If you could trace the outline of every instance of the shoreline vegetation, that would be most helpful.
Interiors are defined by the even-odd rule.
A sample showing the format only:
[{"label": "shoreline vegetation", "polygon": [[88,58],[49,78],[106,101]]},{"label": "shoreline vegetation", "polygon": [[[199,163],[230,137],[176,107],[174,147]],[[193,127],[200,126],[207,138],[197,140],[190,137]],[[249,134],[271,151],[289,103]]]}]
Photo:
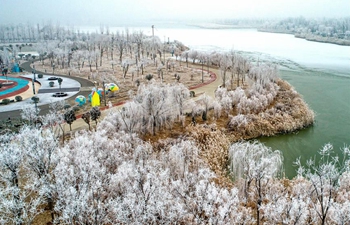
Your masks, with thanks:
[{"label": "shoreline vegetation", "polygon": [[309,34],[297,33],[289,31],[283,30],[267,29],[261,28],[256,29],[260,32],[275,33],[289,34],[294,35],[295,38],[299,38],[304,39],[308,41],[316,42],[333,44],[345,46],[350,46],[350,40],[346,40],[333,37],[325,37],[317,35]]},{"label": "shoreline vegetation", "polygon": [[[327,145],[320,151],[321,159],[318,165],[311,159],[305,166],[298,162],[298,177],[288,179],[283,176],[283,157],[280,151],[275,151],[252,139],[262,136],[269,136],[294,132],[313,125],[315,114],[289,83],[279,78],[277,67],[268,63],[252,62],[234,51],[222,52],[202,52],[187,48],[181,43],[164,43],[158,38],[148,37],[141,32],[111,34],[101,29],[101,33],[84,34],[52,32],[52,40],[35,43],[40,60],[34,63],[36,70],[48,70],[54,74],[67,74],[93,80],[99,89],[101,83],[113,82],[119,85],[120,93],[110,93],[109,101],[114,101],[123,94],[125,102],[121,107],[111,107],[103,119],[97,106],[84,114],[85,129],[70,132],[68,141],[62,125],[74,123],[75,116],[71,106],[62,101],[53,104],[48,115],[39,116],[34,106],[23,109],[23,116],[31,123],[17,133],[13,132],[1,135],[0,168],[1,193],[7,193],[0,198],[0,218],[3,223],[62,224],[295,224],[343,224],[349,221],[350,207],[349,187],[350,177],[344,165],[349,165],[346,156],[342,166],[332,154],[332,147]],[[207,83],[201,87],[192,92],[189,87]],[[350,154],[350,149],[345,149],[344,154]],[[40,119],[41,127],[34,123]]]},{"label": "shoreline vegetation", "polygon": [[206,23],[196,24],[197,27],[209,29],[235,29],[242,28],[240,29],[252,28],[256,29],[260,32],[291,34],[297,38],[301,38],[309,41],[333,44],[345,46],[350,46],[350,17],[336,18],[314,18],[294,17],[290,17],[285,19],[253,19],[249,20],[239,19],[230,19],[212,22],[213,23]]},{"label": "shoreline vegetation", "polygon": [[[189,49],[185,45],[178,41],[162,44],[157,36],[156,43],[161,50],[157,50],[158,56],[152,54],[152,40],[141,32],[127,33],[108,34],[103,34],[103,27],[100,34],[91,34],[93,39],[85,45],[82,41],[78,46],[72,42],[49,42],[33,44],[33,48],[39,52],[39,60],[34,60],[32,65],[36,70],[79,77],[92,80],[99,85],[110,82],[117,83],[120,87],[118,94],[109,93],[107,100],[113,105],[120,105],[120,102],[131,102],[130,91],[137,93],[140,85],[147,84],[146,74],[152,74],[153,80],[163,83],[171,83],[176,82],[189,88],[194,85],[209,81],[212,77],[208,71],[214,71],[217,80],[221,82],[219,88],[211,88],[207,90],[208,93],[197,93],[196,103],[198,106],[187,106],[187,115],[183,122],[173,125],[170,133],[164,131],[162,135],[157,132],[150,135],[146,132],[142,134],[145,140],[150,140],[154,143],[170,137],[181,137],[187,125],[200,124],[223,131],[230,142],[249,140],[263,136],[272,136],[295,132],[313,125],[314,119],[314,113],[288,82],[278,78],[278,70],[274,66],[254,64],[235,52],[219,53],[211,52],[207,53]],[[125,42],[113,43],[113,39],[126,40],[124,35],[135,36],[137,55],[133,57],[133,46]],[[102,44],[112,34],[112,47]],[[75,49],[68,56],[62,51],[66,49]],[[76,113],[82,114],[91,108],[87,106]],[[90,39],[85,33],[79,34],[85,39]],[[11,45],[16,53],[16,45]],[[215,26],[212,24],[206,24],[202,26]],[[140,128],[133,131],[139,133]],[[73,100],[69,104],[76,104]],[[232,27],[223,25],[224,28]],[[30,56],[25,60],[31,60]],[[159,127],[160,130],[167,129]],[[207,72],[203,74],[205,68]]]},{"label": "shoreline vegetation", "polygon": [[[156,65],[154,69],[152,62],[143,60],[143,73],[153,74],[153,80],[172,83],[178,79],[170,74],[176,74],[179,78],[178,84],[183,84],[188,88],[200,85],[201,75],[206,83],[211,81],[212,77],[208,71],[214,71],[217,80],[221,81],[220,87],[215,90],[212,86],[203,93],[197,93],[196,102],[203,106],[207,104],[208,114],[214,119],[202,120],[202,110],[193,113],[198,124],[215,123],[217,128],[225,131],[231,142],[235,142],[243,140],[248,140],[264,136],[272,136],[295,132],[313,125],[314,119],[314,113],[289,83],[279,78],[276,68],[268,66],[255,66],[251,64],[238,54],[219,54],[207,53],[190,50],[180,42],[176,42],[181,51],[175,53],[176,60],[167,53],[166,60],[167,66]],[[134,93],[138,92],[139,85],[146,81],[146,75],[136,74],[135,61],[129,61],[128,66],[132,72],[128,72],[123,68],[119,69],[116,65],[113,69],[109,68],[109,62],[106,57],[102,62],[107,62],[107,66],[103,63],[94,69],[91,65],[82,66],[78,71],[56,66],[55,73],[70,75],[94,80],[97,84],[102,85],[101,75],[104,79],[119,83],[120,91],[106,99],[113,105],[120,105],[120,102],[127,102],[131,100],[129,93],[131,89]],[[43,71],[50,68],[51,60],[43,60],[33,63],[38,71]],[[225,98],[231,98],[231,101],[221,106],[220,117],[216,116],[213,101],[221,102]],[[265,75],[258,73],[272,73],[274,77],[267,86],[255,85],[256,80],[263,83],[265,78],[259,77]],[[232,65],[228,57],[238,62],[234,70],[230,69]],[[205,65],[203,60],[210,56],[212,65]],[[256,94],[254,88],[268,89],[262,93]],[[242,73],[243,70],[250,70],[247,68],[258,70],[249,74]],[[201,103],[207,94],[210,99],[210,103]],[[92,107],[88,106],[77,112],[80,114]],[[157,136],[151,135],[148,140],[158,140]],[[239,98],[245,97],[247,102],[241,102]],[[222,77],[223,73],[230,72],[230,76],[226,74]],[[203,77],[201,70],[206,70]],[[182,128],[177,136],[181,136]],[[272,83],[275,88],[269,88]],[[191,113],[186,116],[190,118]],[[189,120],[187,124],[193,123]],[[222,83],[226,83],[225,88]],[[175,136],[173,132],[170,136]]]},{"label": "shoreline vegetation", "polygon": [[297,38],[301,38],[310,41],[334,44],[346,46],[350,46],[350,17],[340,18],[323,18],[315,19],[300,17],[290,17],[292,18],[281,19],[283,20],[268,21],[258,27],[258,31],[265,32],[279,33],[292,34]]},{"label": "shoreline vegetation", "polygon": [[326,37],[309,33],[308,34],[290,31],[288,30],[268,28],[261,28],[261,26],[247,25],[234,25],[222,24],[210,23],[207,23],[203,24],[190,24],[187,26],[199,27],[197,28],[206,29],[257,29],[258,32],[274,33],[287,34],[294,35],[295,38],[299,38],[304,39],[308,41],[333,44],[344,46],[350,46],[350,40],[348,39],[342,39],[334,37]]}]

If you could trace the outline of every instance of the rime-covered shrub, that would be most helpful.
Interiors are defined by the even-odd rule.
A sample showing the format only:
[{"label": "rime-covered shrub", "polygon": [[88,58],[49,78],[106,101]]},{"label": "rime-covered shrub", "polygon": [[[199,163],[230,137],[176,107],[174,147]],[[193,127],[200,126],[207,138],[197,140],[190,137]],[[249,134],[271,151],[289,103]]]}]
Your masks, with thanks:
[{"label": "rime-covered shrub", "polygon": [[[260,99],[254,95],[249,98],[247,96],[243,96],[237,106],[238,116],[230,116],[227,125],[228,129],[234,132],[238,140],[242,138],[252,138],[262,136],[268,136],[275,135],[279,133],[287,133],[296,131],[314,123],[314,115],[313,111],[309,109],[307,104],[303,100],[288,83],[278,79],[278,88],[273,89],[278,93],[275,97],[270,93],[265,96],[269,97],[265,99],[264,95],[259,95]],[[269,104],[269,98],[273,99],[274,103],[267,108],[263,104]],[[274,83],[271,88],[275,85]]]},{"label": "rime-covered shrub", "polygon": [[205,126],[198,125],[194,126],[190,126],[188,129],[188,134],[190,138],[195,140],[197,145],[199,149],[199,155],[201,158],[209,167],[212,170],[217,174],[225,176],[225,172],[227,168],[228,160],[228,152],[227,150],[229,146],[229,140],[223,132],[217,129],[214,125],[210,126]]},{"label": "rime-covered shrub", "polygon": [[154,134],[162,128],[168,128],[183,115],[187,104],[186,100],[189,99],[189,90],[182,84],[164,84],[151,81],[147,84],[140,85],[135,96],[132,96],[132,101],[125,103],[122,109],[113,111],[109,114],[103,123],[104,128],[109,127],[114,130],[117,129],[129,132],[146,133]]},{"label": "rime-covered shrub", "polygon": [[2,101],[1,101],[3,105],[7,105],[12,101],[9,99],[4,98],[6,99],[2,99]]},{"label": "rime-covered shrub", "polygon": [[60,159],[54,171],[57,182],[57,199],[55,207],[57,217],[56,222],[65,223],[90,223],[103,224],[107,223],[120,224],[162,223],[179,224],[196,224],[216,222],[222,224],[231,224],[252,220],[251,212],[240,205],[238,191],[234,188],[229,189],[221,188],[212,181],[215,177],[214,173],[207,168],[198,155],[200,151],[194,142],[180,140],[165,145],[156,155],[150,145],[142,141],[134,134],[128,134],[121,131],[111,137],[104,131],[96,132],[81,132],[65,146],[61,148],[57,153]]},{"label": "rime-covered shrub", "polygon": [[235,90],[229,91],[225,88],[220,87],[216,90],[215,94],[216,98],[221,104],[224,111],[226,115],[229,115],[233,108],[236,107],[238,113],[243,114],[249,114],[253,113],[256,114],[263,111],[274,101],[278,91],[280,87],[275,83],[278,79],[276,67],[268,66],[263,64],[258,66],[252,67],[249,72],[248,77],[250,80],[249,84],[245,92],[241,87],[237,87]]},{"label": "rime-covered shrub", "polygon": [[254,203],[256,212],[256,219],[258,222],[262,218],[261,213],[261,206],[264,201],[274,179],[280,177],[283,172],[283,158],[282,154],[279,150],[274,151],[270,148],[256,141],[249,142],[237,142],[231,145],[229,150],[230,168],[231,175],[238,185],[241,193],[247,203]]},{"label": "rime-covered shrub", "polygon": [[18,102],[23,100],[24,99],[20,96],[15,96],[15,100]]},{"label": "rime-covered shrub", "polygon": [[148,74],[147,76],[146,74],[146,79],[149,81],[153,79],[153,75],[152,74]]}]

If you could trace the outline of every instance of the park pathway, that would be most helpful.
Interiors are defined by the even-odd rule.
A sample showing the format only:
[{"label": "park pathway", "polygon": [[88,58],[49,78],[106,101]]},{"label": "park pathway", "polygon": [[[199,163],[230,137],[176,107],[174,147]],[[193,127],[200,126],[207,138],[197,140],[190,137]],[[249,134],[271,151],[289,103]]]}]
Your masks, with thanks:
[{"label": "park pathway", "polygon": [[[222,81],[219,70],[211,66],[210,71],[210,72],[214,73],[216,77],[216,79],[209,83],[203,85],[199,85],[199,86],[191,90],[195,91],[196,97],[197,100],[201,95],[205,93],[207,95],[214,98],[215,96],[215,91],[222,83]],[[88,125],[78,116],[78,119],[72,123],[72,132],[73,132],[84,129],[88,129]],[[104,118],[110,111],[111,110],[122,107],[122,105],[118,105],[120,106],[116,106],[111,109],[106,108],[106,109],[101,111],[101,116],[100,120]],[[201,66],[192,64],[189,63],[190,67],[194,68],[201,69]],[[67,124],[64,126],[65,132],[69,132],[69,125]],[[94,122],[91,123],[94,125]],[[91,93],[91,88],[90,91]]]},{"label": "park pathway", "polygon": [[[194,88],[191,88],[191,90],[195,91],[197,98],[202,94],[206,94],[214,98],[215,96],[215,91],[220,84],[221,86],[221,80],[220,71],[216,68],[210,66],[210,72],[214,73],[215,79],[212,79],[210,83],[206,83],[202,85],[198,85]],[[66,100],[73,99],[78,95],[82,95],[87,96],[91,93],[91,90],[94,86],[93,82],[89,80],[82,78],[78,77],[59,74],[55,74],[39,71],[36,70],[36,74],[52,75],[69,78],[78,81],[81,85],[80,91],[75,95]],[[81,115],[77,115],[77,120],[73,122],[72,127],[72,132],[79,130],[88,129],[88,125],[81,119]],[[21,110],[12,110],[14,111],[0,112],[0,120],[5,120],[9,118],[9,117],[14,118],[19,118],[20,116]],[[30,65],[30,61],[22,63],[20,67],[27,72],[32,73],[33,69]],[[46,115],[49,111],[49,104],[40,106],[40,115]],[[108,114],[110,109],[106,108],[107,109],[102,110],[100,119],[102,119]],[[199,65],[188,63],[191,68],[201,69],[201,66]],[[66,132],[69,132],[69,126],[67,123],[64,127]],[[205,71],[205,75],[208,76],[208,75]],[[121,107],[120,105],[115,107]]]},{"label": "park pathway", "polygon": [[[91,92],[91,90],[94,86],[93,82],[89,80],[78,77],[59,74],[54,74],[40,71],[36,70],[36,74],[53,75],[71,79],[75,80],[80,83],[81,86],[79,92],[75,95],[74,95],[67,99],[67,100],[74,99],[77,95],[81,95],[88,96]],[[5,111],[1,111],[1,105],[0,107],[0,120],[5,120],[9,118],[20,118],[20,116],[21,110]],[[23,71],[27,71],[28,73],[32,73],[33,69],[30,64],[32,63],[29,61],[23,63],[19,66],[21,67]],[[49,111],[49,105],[48,104],[39,106],[40,110],[40,115],[44,115],[48,113]],[[40,90],[39,88],[39,93],[44,91],[46,90]],[[51,90],[54,91],[56,90]]]}]

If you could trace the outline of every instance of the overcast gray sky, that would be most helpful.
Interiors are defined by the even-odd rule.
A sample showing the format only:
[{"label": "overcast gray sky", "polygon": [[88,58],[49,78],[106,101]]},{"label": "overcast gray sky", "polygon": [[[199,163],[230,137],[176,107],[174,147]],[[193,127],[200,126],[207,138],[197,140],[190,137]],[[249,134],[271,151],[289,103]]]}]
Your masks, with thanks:
[{"label": "overcast gray sky", "polygon": [[263,18],[267,17],[271,18],[293,16],[318,17],[350,17],[350,0],[210,0],[212,1],[204,0],[0,0],[0,23],[25,23],[29,21],[36,23],[41,23],[49,21],[58,22],[62,25],[94,25],[103,24],[112,26],[132,23],[146,20],[169,19],[212,19],[235,18]]}]

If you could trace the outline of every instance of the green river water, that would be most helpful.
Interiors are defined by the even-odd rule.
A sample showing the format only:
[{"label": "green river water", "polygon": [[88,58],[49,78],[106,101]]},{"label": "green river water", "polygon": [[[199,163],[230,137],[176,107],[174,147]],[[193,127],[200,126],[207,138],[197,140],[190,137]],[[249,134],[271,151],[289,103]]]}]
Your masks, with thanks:
[{"label": "green river water", "polygon": [[307,71],[303,70],[299,71],[280,70],[281,78],[289,82],[302,95],[304,99],[315,113],[315,123],[313,126],[297,132],[293,134],[281,135],[275,137],[263,138],[259,140],[274,150],[280,150],[283,152],[286,177],[291,178],[296,175],[296,167],[292,164],[300,155],[303,163],[311,157],[316,156],[318,151],[324,144],[329,143],[333,144],[335,151],[340,154],[340,149],[346,145],[350,145],[350,77],[345,77],[339,76],[329,73],[314,71]]},{"label": "green river water", "polygon": [[[345,145],[350,145],[350,46],[342,46],[308,41],[286,34],[259,32],[255,29],[206,29],[180,24],[163,24],[156,24],[155,35],[163,38],[167,37],[171,40],[179,40],[192,49],[202,51],[215,52],[234,50],[254,61],[271,62],[279,66],[281,78],[289,82],[303,97],[316,114],[316,120],[313,126],[295,133],[260,139],[265,144],[275,150],[281,150],[284,156],[285,174],[289,179],[296,175],[296,169],[292,163],[300,156],[303,162],[316,155],[319,149],[327,143],[331,143],[337,152]],[[143,31],[147,35],[152,35],[153,31],[150,26],[136,28]],[[110,27],[110,31],[124,31],[125,27]],[[90,27],[90,31],[98,30],[98,27]]]}]

